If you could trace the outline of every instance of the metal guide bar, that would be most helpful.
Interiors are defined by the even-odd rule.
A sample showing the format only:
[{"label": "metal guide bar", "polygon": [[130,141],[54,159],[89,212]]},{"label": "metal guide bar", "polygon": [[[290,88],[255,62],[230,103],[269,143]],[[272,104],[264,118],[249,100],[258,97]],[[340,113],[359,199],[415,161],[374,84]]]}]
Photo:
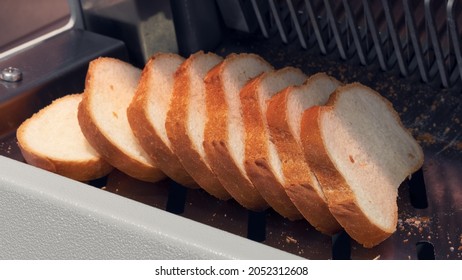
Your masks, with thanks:
[{"label": "metal guide bar", "polygon": [[462,54],[460,42],[462,19],[460,6],[453,0],[440,1],[432,0],[421,1],[417,0],[344,0],[340,1],[326,0],[265,0],[269,2],[252,0],[252,5],[261,31],[265,37],[279,36],[285,45],[297,40],[303,49],[316,49],[322,54],[337,54],[342,60],[356,60],[363,65],[377,64],[384,71],[396,70],[404,77],[416,77],[427,83],[446,88],[451,88],[462,84]]}]

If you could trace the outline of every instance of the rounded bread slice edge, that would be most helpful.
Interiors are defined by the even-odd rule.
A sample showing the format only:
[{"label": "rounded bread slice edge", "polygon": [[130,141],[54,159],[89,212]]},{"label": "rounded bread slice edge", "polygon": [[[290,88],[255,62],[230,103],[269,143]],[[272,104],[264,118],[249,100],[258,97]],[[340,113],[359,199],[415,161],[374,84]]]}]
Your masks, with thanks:
[{"label": "rounded bread slice edge", "polygon": [[[21,124],[18,128],[16,134],[20,151],[27,163],[45,170],[79,181],[87,181],[100,178],[108,174],[113,168],[109,163],[108,163],[95,151],[91,154],[87,160],[69,158],[69,159],[60,158],[50,155],[43,151],[38,150],[25,136],[30,125],[34,122],[38,122],[42,121],[42,118],[52,106],[63,106],[62,103],[68,99],[73,99],[77,98],[79,103],[82,94],[70,94],[57,99],[56,99],[49,105],[43,108]],[[73,108],[69,108],[69,111],[73,111],[77,114],[77,107]],[[76,129],[80,130],[76,119],[75,121]],[[56,121],[63,121],[57,115],[56,117]],[[66,141],[71,141],[76,139],[66,139]],[[40,131],[46,135],[47,135],[46,131]],[[64,138],[66,135],[61,134]]]},{"label": "rounded bread slice edge", "polygon": [[[88,69],[83,98],[78,109],[78,120],[83,133],[89,142],[111,165],[130,176],[143,181],[156,182],[165,178],[165,174],[153,163],[149,164],[142,162],[130,155],[121,147],[113,141],[111,136],[105,134],[100,128],[95,119],[94,114],[91,108],[92,97],[94,93],[92,87],[94,75],[102,74],[97,72],[99,63],[112,63],[124,67],[134,67],[131,65],[118,59],[101,57],[91,61]],[[131,129],[125,133],[132,133]]]},{"label": "rounded bread slice edge", "polygon": [[289,197],[299,210],[306,220],[318,230],[326,234],[331,235],[339,232],[342,228],[330,211],[328,207],[326,199],[319,183],[310,168],[306,160],[300,143],[296,139],[290,125],[289,114],[293,113],[288,107],[288,98],[303,98],[296,96],[292,96],[296,90],[301,90],[309,86],[317,79],[322,78],[325,74],[319,73],[309,77],[302,86],[289,87],[272,97],[268,105],[267,118],[271,136],[281,158],[284,175],[286,179],[285,185],[285,189]]},{"label": "rounded bread slice edge", "polygon": [[[224,187],[239,204],[248,209],[255,211],[261,211],[269,207],[267,203],[249,179],[245,171],[231,154],[228,141],[230,136],[227,129],[232,130],[229,126],[229,118],[233,117],[232,114],[240,114],[236,108],[228,108],[228,98],[225,92],[225,80],[223,76],[229,69],[229,67],[238,67],[233,63],[242,62],[247,58],[252,64],[258,62],[262,69],[246,80],[238,81],[243,85],[234,83],[229,86],[236,87],[234,98],[240,109],[240,102],[239,93],[243,86],[251,79],[264,71],[272,69],[271,65],[258,55],[252,54],[242,53],[240,54],[231,54],[226,57],[224,61],[210,70],[205,79],[206,89],[206,100],[208,116],[205,128],[204,147],[209,162],[211,167]],[[239,71],[249,70],[246,66],[240,67]]]},{"label": "rounded bread slice edge", "polygon": [[[153,122],[150,110],[156,110],[150,107],[156,98],[155,94],[158,89],[152,87],[153,79],[157,78],[154,73],[154,68],[160,60],[166,60],[162,63],[170,63],[171,67],[179,66],[184,60],[180,55],[165,53],[155,53],[148,61],[143,69],[139,83],[132,101],[127,109],[127,117],[131,128],[135,136],[144,150],[155,163],[158,168],[170,178],[183,186],[194,189],[199,187],[197,184],[186,171],[180,161],[171,148],[162,138],[159,133],[161,133]],[[172,71],[172,93],[158,93],[166,95],[170,94],[170,102],[173,94],[173,76],[176,70]],[[167,107],[164,114],[167,114],[168,109]],[[165,98],[163,96],[158,98]]]},{"label": "rounded bread slice edge", "polygon": [[[388,201],[387,205],[389,206],[388,213],[380,213],[388,216],[384,218],[389,220],[383,224],[378,224],[377,219],[381,220],[382,218],[371,217],[367,211],[358,200],[358,194],[356,194],[345,176],[342,172],[348,172],[345,170],[341,171],[333,159],[334,155],[328,150],[323,133],[322,122],[323,115],[330,116],[336,108],[336,103],[339,99],[341,94],[355,87],[362,87],[375,93],[379,98],[379,102],[383,102],[388,109],[397,123],[405,131],[407,131],[401,123],[397,114],[392,107],[391,103],[377,93],[368,88],[356,83],[341,87],[329,98],[328,105],[314,107],[305,111],[302,118],[301,139],[306,158],[319,181],[327,198],[329,207],[332,213],[349,235],[359,243],[366,247],[373,247],[388,238],[396,229],[398,211],[396,202],[399,183],[395,182],[395,186],[390,185],[387,193],[394,193],[392,201]],[[423,157],[417,160],[415,166],[409,166],[407,170],[411,173],[416,170],[423,161]],[[354,159],[350,158],[351,164],[360,163]],[[400,177],[398,180],[405,179]]]},{"label": "rounded bread slice edge", "polygon": [[284,188],[284,178],[281,166],[282,163],[274,145],[270,140],[270,132],[267,124],[265,107],[270,98],[285,87],[297,84],[300,84],[306,80],[306,75],[299,69],[292,67],[286,67],[281,69],[266,72],[253,79],[244,86],[240,93],[243,120],[245,131],[245,158],[244,162],[246,171],[251,181],[263,197],[272,208],[282,216],[292,220],[302,219],[302,215],[290,199]]},{"label": "rounded bread slice edge", "polygon": [[202,188],[208,193],[215,197],[222,200],[226,200],[230,198],[229,193],[225,190],[212,170],[209,166],[207,159],[203,158],[195,146],[188,131],[188,111],[195,108],[190,108],[191,82],[191,77],[192,73],[190,73],[192,65],[202,58],[209,56],[219,58],[221,63],[221,57],[212,53],[206,53],[200,51],[193,54],[182,63],[175,73],[174,90],[170,107],[167,114],[166,125],[167,136],[170,140],[173,149],[176,154],[185,168],[198,184]]}]

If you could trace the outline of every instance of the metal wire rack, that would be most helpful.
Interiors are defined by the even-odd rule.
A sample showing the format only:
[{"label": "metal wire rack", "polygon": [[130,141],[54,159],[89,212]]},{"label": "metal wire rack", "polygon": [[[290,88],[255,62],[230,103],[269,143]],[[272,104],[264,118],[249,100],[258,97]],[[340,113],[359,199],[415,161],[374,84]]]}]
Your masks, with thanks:
[{"label": "metal wire rack", "polygon": [[454,88],[462,84],[462,55],[460,45],[460,28],[462,21],[460,14],[460,3],[453,0],[444,1],[420,0],[344,0],[340,1],[324,0],[251,0],[251,5],[261,34],[267,38],[279,35],[283,43],[289,44],[297,40],[303,49],[319,51],[322,55],[337,55],[340,59],[356,62],[362,65],[376,64],[384,71],[398,71],[403,77],[416,77],[426,83],[445,88]]}]

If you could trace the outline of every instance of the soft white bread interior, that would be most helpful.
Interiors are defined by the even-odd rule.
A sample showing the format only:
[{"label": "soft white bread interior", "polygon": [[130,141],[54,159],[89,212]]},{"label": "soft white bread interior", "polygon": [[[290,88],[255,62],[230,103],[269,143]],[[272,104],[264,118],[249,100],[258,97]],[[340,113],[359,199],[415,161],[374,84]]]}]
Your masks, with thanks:
[{"label": "soft white bread interior", "polygon": [[104,160],[97,151],[92,148],[82,133],[77,118],[77,108],[82,99],[82,94],[72,94],[57,99],[21,124],[17,131],[17,139],[21,152],[27,163],[52,172],[80,181],[86,181],[96,179],[106,175],[114,168]]},{"label": "soft white bread interior", "polygon": [[319,181],[328,202],[329,208],[334,216],[350,236],[365,247],[372,247],[387,238],[397,229],[397,190],[402,181],[422,166],[424,158],[422,149],[411,135],[403,126],[398,115],[390,102],[371,89],[358,83],[354,83],[338,88],[329,99],[326,107],[311,107],[302,116],[301,139],[306,158]]},{"label": "soft white bread interior", "polygon": [[165,174],[159,169],[148,155],[142,148],[132,131],[127,118],[127,109],[133,97],[140,78],[141,70],[127,63],[117,59],[103,57],[91,61],[88,69],[83,97],[78,109],[78,120],[83,133],[91,145],[112,165],[126,174],[143,181],[155,182],[165,178]]},{"label": "soft white bread interior", "polygon": [[266,114],[272,141],[275,145],[282,164],[282,169],[284,178],[281,182],[284,186],[287,194],[291,200],[306,220],[318,230],[326,234],[333,234],[341,230],[341,227],[328,209],[327,202],[320,185],[307,163],[300,142],[300,125],[303,112],[310,107],[317,105],[324,105],[327,101],[330,95],[341,83],[337,80],[323,73],[319,73],[309,77],[301,86],[291,86],[275,95],[270,99]]},{"label": "soft white bread interior", "polygon": [[173,151],[172,145],[167,135],[166,126],[167,113],[172,99],[174,86],[174,75],[179,66],[183,63],[184,59],[179,55],[168,53],[157,53],[151,57],[144,67],[136,92],[127,110],[127,116],[131,129],[138,140],[141,146],[156,164],[168,177],[182,185],[191,188],[198,188],[198,186],[184,168],[177,156]]},{"label": "soft white bread interior", "polygon": [[179,68],[175,74],[174,89],[165,124],[167,135],[171,142],[173,150],[180,160],[184,167],[200,186],[210,194],[220,199],[226,200],[231,197],[221,184],[211,169],[207,160],[203,146],[205,122],[207,114],[205,100],[205,89],[204,78],[210,69],[222,61],[221,57],[212,53],[205,53],[201,51],[190,56]]},{"label": "soft white bread interior", "polygon": [[270,98],[281,90],[290,86],[300,85],[306,80],[306,76],[301,70],[291,67],[287,67],[276,71],[270,71],[262,74],[255,78],[250,82],[241,90],[240,94],[242,109],[243,122],[245,130],[243,142],[245,142],[245,169],[249,178],[269,205],[277,212],[283,216],[291,220],[301,219],[303,217],[288,196],[284,188],[284,178],[281,161],[274,145],[270,140],[270,136],[266,118],[267,104]]},{"label": "soft white bread interior", "polygon": [[272,70],[272,66],[262,58],[254,54],[246,54],[231,54],[222,62],[209,71],[205,79],[206,89],[206,100],[207,118],[205,129],[204,147],[210,165],[222,184],[235,200],[247,209],[258,211],[266,209],[268,205],[247,176],[244,165],[245,153],[245,143],[244,128],[240,98],[239,94],[244,85],[253,78],[264,72]]}]

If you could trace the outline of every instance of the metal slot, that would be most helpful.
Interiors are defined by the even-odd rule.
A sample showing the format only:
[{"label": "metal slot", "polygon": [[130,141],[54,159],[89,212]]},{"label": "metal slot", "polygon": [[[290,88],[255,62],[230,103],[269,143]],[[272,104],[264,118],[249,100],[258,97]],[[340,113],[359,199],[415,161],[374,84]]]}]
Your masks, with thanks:
[{"label": "metal slot", "polygon": [[181,214],[184,212],[187,194],[187,189],[181,185],[175,182],[170,180],[169,184],[169,188],[168,197],[166,205],[166,211],[167,211],[174,214]]},{"label": "metal slot", "polygon": [[260,212],[249,211],[248,214],[247,236],[250,240],[252,240],[260,242],[264,241],[266,238],[266,211]]},{"label": "metal slot", "polygon": [[424,209],[428,207],[428,204],[426,191],[423,172],[422,169],[420,169],[412,175],[410,180],[408,181],[409,187],[410,200],[411,204],[414,208],[420,209]]},{"label": "metal slot", "polygon": [[417,256],[418,259],[421,260],[435,260],[435,254],[433,245],[429,242],[425,241],[421,241],[416,244]]},{"label": "metal slot", "polygon": [[332,259],[337,260],[347,260],[351,259],[351,239],[349,235],[345,232],[343,231],[339,233],[332,236]]}]

